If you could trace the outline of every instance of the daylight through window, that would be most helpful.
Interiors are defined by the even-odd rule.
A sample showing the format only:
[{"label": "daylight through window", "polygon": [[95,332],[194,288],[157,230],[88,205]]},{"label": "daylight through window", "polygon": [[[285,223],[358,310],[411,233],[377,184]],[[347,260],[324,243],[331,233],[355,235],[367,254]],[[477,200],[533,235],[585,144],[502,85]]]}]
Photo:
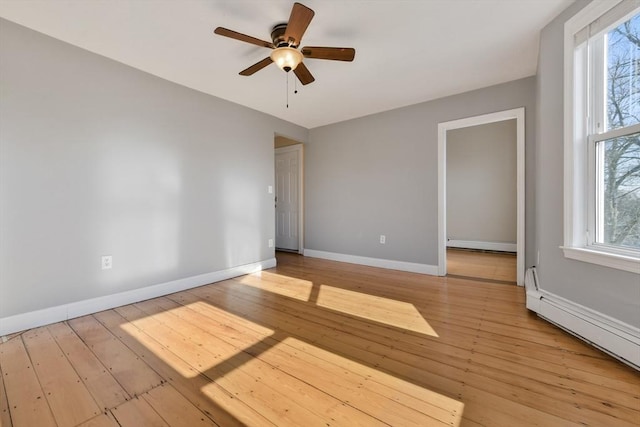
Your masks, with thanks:
[{"label": "daylight through window", "polygon": [[579,18],[583,22],[569,21],[565,30],[565,44],[571,56],[566,63],[568,71],[565,77],[567,110],[564,121],[568,131],[565,137],[565,256],[640,273],[640,165],[640,0],[624,0],[619,2],[592,3]]},{"label": "daylight through window", "polygon": [[594,241],[589,243],[640,249],[640,133],[637,128],[640,118],[640,13],[589,40],[591,68],[595,85],[589,98],[592,102],[591,109],[590,149],[594,154],[595,182],[593,186],[596,192],[594,199]]}]

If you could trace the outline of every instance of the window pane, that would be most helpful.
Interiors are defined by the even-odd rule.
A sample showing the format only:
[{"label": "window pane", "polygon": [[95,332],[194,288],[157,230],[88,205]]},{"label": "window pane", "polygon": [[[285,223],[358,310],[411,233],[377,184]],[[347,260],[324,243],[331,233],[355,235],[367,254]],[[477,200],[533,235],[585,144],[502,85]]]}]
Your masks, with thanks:
[{"label": "window pane", "polygon": [[640,13],[607,33],[607,114],[608,130],[615,129],[635,124],[640,122]]},{"label": "window pane", "polygon": [[611,245],[640,249],[640,132],[625,136],[599,142],[597,148],[599,155],[599,178],[598,217],[597,222],[599,230],[597,230],[598,242]]}]

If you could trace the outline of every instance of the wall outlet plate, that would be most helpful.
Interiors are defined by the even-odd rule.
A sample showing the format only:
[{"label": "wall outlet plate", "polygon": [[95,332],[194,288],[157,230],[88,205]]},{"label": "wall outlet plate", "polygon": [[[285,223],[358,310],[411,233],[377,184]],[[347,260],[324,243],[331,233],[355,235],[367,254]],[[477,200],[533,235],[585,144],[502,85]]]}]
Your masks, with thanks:
[{"label": "wall outlet plate", "polygon": [[380,244],[385,244],[386,242],[386,236],[384,235],[380,235]]},{"label": "wall outlet plate", "polygon": [[269,239],[268,242],[268,247],[271,248],[273,247],[273,239]]},{"label": "wall outlet plate", "polygon": [[101,259],[101,266],[102,270],[111,269],[112,267],[112,256],[110,255],[106,255],[108,256],[102,256]]}]

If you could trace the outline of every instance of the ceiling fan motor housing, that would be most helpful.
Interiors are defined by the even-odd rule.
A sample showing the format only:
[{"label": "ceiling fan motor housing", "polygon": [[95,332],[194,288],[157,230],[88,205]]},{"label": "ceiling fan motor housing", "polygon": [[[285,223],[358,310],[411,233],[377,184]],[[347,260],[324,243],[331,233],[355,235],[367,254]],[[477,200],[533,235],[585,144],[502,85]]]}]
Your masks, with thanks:
[{"label": "ceiling fan motor housing", "polygon": [[282,23],[274,26],[271,33],[271,36],[274,46],[279,47],[288,47],[297,48],[298,44],[294,39],[289,40],[291,41],[285,40],[284,36],[287,28],[287,23]]}]

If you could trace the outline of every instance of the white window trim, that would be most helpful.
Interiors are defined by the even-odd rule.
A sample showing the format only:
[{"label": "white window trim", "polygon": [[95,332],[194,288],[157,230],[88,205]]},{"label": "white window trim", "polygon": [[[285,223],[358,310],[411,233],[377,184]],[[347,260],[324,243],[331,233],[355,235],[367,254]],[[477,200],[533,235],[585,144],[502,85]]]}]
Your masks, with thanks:
[{"label": "white window trim", "polygon": [[640,258],[634,253],[620,253],[623,251],[610,251],[600,245],[589,245],[591,237],[587,236],[588,206],[590,194],[589,181],[589,167],[587,163],[588,149],[586,120],[579,117],[585,117],[586,113],[578,116],[574,110],[587,95],[581,91],[582,84],[578,85],[574,74],[575,46],[574,35],[624,0],[614,1],[593,1],[565,23],[564,34],[564,243],[562,247],[565,257],[576,260],[640,274]]}]

